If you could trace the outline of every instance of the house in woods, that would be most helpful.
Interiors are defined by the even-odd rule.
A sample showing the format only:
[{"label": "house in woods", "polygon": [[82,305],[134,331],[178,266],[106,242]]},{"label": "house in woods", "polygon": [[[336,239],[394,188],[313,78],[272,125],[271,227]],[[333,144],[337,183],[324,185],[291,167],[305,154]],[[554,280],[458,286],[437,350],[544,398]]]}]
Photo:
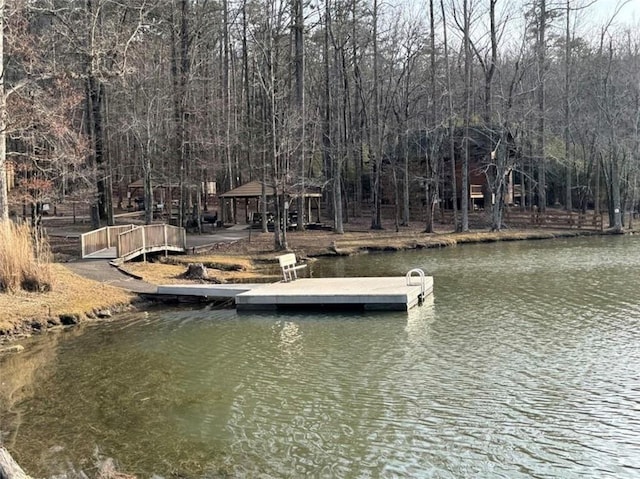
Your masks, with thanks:
[{"label": "house in woods", "polygon": [[[256,180],[247,183],[219,195],[221,218],[224,223],[231,223],[238,224],[238,213],[241,208],[243,217],[241,222],[245,224],[257,224],[261,223],[263,188],[267,201],[267,208],[268,215],[272,219],[275,214],[275,202],[276,188]],[[300,214],[297,210],[297,199],[302,196],[303,202],[302,218],[305,224],[320,222],[320,203],[322,196],[319,188],[309,187],[302,190],[294,188],[285,192],[285,201],[289,206],[289,219],[291,223],[296,223]],[[233,212],[233,218],[227,218],[228,211]],[[279,188],[278,195],[283,194]]]},{"label": "house in woods", "polygon": [[[177,184],[165,183],[156,183],[152,181],[152,186],[153,208],[156,210],[162,210],[174,200],[178,200],[180,196],[179,186]],[[142,178],[127,185],[127,193],[126,204],[121,207],[131,210],[144,210],[145,206],[144,201],[144,182]]]},{"label": "house in woods", "polygon": [[[176,183],[157,181],[152,180],[153,198],[153,209],[158,212],[165,211],[169,211],[169,204],[176,208],[180,199],[180,186]],[[144,182],[142,178],[127,185],[127,203],[121,207],[127,209],[144,210]],[[217,207],[216,186],[216,182],[212,181],[200,183],[201,191],[201,199],[203,203],[204,211]],[[194,200],[195,195],[191,195],[188,199],[189,208]],[[196,186],[186,187],[192,194]],[[119,198],[119,205],[123,199]]]},{"label": "house in woods", "polygon": [[[504,204],[518,204],[521,200],[521,185],[516,185],[512,167],[518,159],[519,152],[515,144],[515,140],[510,132],[500,127],[492,128],[481,126],[474,126],[469,128],[469,208],[474,209],[482,209],[489,206],[493,200],[490,182],[498,170],[505,175],[505,189],[503,197]],[[442,163],[438,172],[440,206],[446,209],[451,209],[454,201],[452,189],[451,173],[451,149],[449,143],[449,132],[445,127],[434,132],[418,131],[411,133],[407,141],[409,157],[413,164],[412,171],[415,176],[431,177],[427,162],[427,157],[442,158]],[[456,203],[460,207],[462,195],[462,167],[464,156],[464,144],[465,132],[464,128],[456,128],[454,132],[454,150],[456,165]],[[424,198],[424,187],[420,187],[420,182],[414,182],[413,197]]]}]

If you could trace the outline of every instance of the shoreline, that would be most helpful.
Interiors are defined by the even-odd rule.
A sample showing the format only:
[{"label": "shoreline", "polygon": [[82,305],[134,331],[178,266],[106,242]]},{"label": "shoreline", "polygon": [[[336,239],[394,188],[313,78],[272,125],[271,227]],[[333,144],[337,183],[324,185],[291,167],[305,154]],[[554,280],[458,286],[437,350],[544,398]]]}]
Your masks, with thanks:
[{"label": "shoreline", "polygon": [[506,232],[487,232],[451,233],[437,234],[423,240],[409,240],[400,245],[392,244],[365,244],[361,246],[340,246],[336,244],[331,250],[325,253],[306,255],[310,257],[346,256],[368,252],[385,252],[404,251],[416,249],[424,249],[439,248],[467,244],[472,244],[519,241],[529,241],[587,236],[600,236],[610,234],[605,232],[569,230],[565,231],[518,231],[512,233]]},{"label": "shoreline", "polygon": [[[53,263],[58,279],[58,287],[50,295],[55,296],[58,291],[72,289],[60,305],[53,307],[40,295],[29,293],[0,293],[0,306],[14,303],[14,310],[20,312],[22,302],[29,304],[31,313],[16,317],[0,325],[0,355],[21,351],[9,343],[38,334],[43,334],[52,329],[70,327],[83,322],[107,320],[122,312],[143,310],[156,302],[143,299],[140,295],[113,286],[88,279],[74,274],[62,263]],[[301,258],[323,258],[339,256],[348,256],[370,252],[392,252],[446,247],[467,244],[537,240],[607,235],[612,233],[605,231],[573,230],[514,230],[495,232],[479,230],[464,233],[426,233],[414,230],[388,231],[351,231],[339,236],[329,232],[320,233],[316,231],[288,233],[289,250]],[[273,233],[256,233],[246,239],[216,248],[216,256],[241,262],[243,266],[240,271],[235,271],[227,282],[241,282],[250,278],[274,279],[273,274],[267,274],[263,268],[276,260],[282,252],[273,250]],[[143,270],[151,266],[136,263],[136,267]],[[163,282],[149,281],[142,272],[143,279],[157,285]],[[162,265],[150,263],[155,269],[163,269]],[[175,280],[186,284],[194,281],[183,280]],[[198,256],[190,256],[189,260],[197,260]],[[125,273],[132,274],[126,268],[122,268]],[[45,309],[46,313],[35,313]],[[167,264],[165,270],[173,265]]]}]

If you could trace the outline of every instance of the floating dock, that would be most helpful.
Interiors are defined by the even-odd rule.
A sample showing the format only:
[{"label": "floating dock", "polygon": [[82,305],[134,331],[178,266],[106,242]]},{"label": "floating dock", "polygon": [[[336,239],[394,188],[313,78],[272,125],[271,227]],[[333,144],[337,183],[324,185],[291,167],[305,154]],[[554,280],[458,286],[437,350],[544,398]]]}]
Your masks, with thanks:
[{"label": "floating dock", "polygon": [[360,308],[366,310],[407,310],[416,305],[428,294],[432,294],[433,286],[433,278],[425,277],[424,296],[421,285],[407,285],[404,277],[353,277],[351,278],[304,278],[289,282],[274,283],[238,294],[235,299],[237,310],[263,310],[295,307],[300,308]]},{"label": "floating dock", "polygon": [[267,284],[181,285],[158,286],[157,295],[202,297],[214,299],[234,299],[237,310],[318,309],[401,310],[406,311],[422,302],[424,298],[433,293],[433,278],[428,276],[418,277],[362,277],[340,278],[302,278],[292,281]]}]

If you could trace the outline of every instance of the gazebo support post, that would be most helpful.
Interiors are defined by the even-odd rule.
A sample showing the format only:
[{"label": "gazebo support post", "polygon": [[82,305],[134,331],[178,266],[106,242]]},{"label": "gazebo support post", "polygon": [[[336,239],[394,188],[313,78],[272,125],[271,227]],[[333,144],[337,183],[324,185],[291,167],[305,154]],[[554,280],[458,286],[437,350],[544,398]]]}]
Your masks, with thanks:
[{"label": "gazebo support post", "polygon": [[232,199],[233,213],[233,224],[238,224],[237,219],[237,199],[235,198]]}]

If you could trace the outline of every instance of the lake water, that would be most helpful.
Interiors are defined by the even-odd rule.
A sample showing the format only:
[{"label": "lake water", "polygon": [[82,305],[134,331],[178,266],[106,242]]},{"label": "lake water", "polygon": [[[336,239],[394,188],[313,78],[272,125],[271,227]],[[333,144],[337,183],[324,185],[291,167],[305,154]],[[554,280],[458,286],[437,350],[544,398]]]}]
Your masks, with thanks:
[{"label": "lake water", "polygon": [[0,359],[0,437],[27,471],[38,478],[74,469],[92,473],[97,457],[115,457],[123,470],[144,477],[318,477],[373,478],[377,477],[484,478],[640,478],[640,237],[624,236],[475,245],[324,260],[313,265],[313,276],[400,275],[417,266],[436,277],[434,300],[407,313],[249,314],[211,308],[157,309],[30,340],[25,353]]}]

